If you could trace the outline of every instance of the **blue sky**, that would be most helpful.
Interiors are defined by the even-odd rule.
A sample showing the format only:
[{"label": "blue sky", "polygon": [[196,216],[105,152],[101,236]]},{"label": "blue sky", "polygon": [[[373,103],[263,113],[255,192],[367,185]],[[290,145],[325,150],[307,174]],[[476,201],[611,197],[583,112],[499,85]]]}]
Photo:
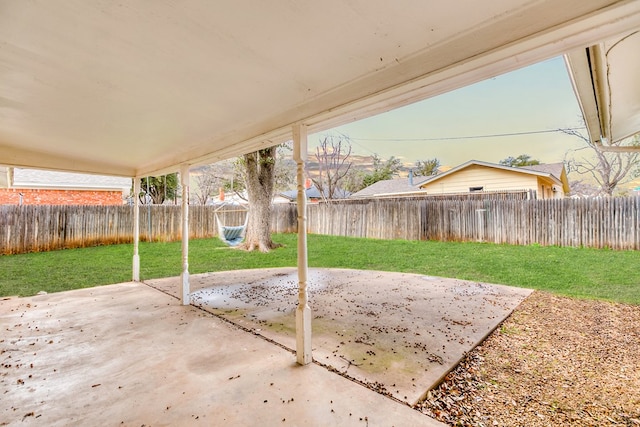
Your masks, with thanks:
[{"label": "blue sky", "polygon": [[[558,57],[417,103],[363,120],[339,127],[332,131],[348,135],[353,140],[353,153],[365,155],[376,153],[384,159],[395,156],[407,163],[437,157],[443,165],[455,166],[471,159],[496,163],[505,157],[526,154],[544,163],[561,162],[567,150],[581,147],[579,139],[555,132],[514,136],[444,140],[450,138],[543,131],[582,126],[581,113],[575,97],[563,59]],[[312,135],[309,142],[310,150],[314,149],[320,135]]]}]

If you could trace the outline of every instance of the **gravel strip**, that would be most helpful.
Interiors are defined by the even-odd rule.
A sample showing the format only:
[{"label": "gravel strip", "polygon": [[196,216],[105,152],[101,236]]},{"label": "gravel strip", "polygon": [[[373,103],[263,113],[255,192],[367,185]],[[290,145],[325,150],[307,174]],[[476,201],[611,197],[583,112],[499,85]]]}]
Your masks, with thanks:
[{"label": "gravel strip", "polygon": [[425,400],[415,406],[424,413],[453,426],[640,426],[640,306],[636,306],[562,297],[536,291],[520,305],[508,319],[481,345],[468,354],[461,364],[448,375],[440,386],[430,392]]}]

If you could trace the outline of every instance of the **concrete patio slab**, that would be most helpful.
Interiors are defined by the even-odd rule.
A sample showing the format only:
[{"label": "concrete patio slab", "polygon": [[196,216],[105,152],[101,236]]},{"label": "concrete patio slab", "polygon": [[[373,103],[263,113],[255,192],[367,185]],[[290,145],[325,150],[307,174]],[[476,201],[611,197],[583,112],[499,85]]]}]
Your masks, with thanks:
[{"label": "concrete patio slab", "polygon": [[93,425],[153,426],[164,425],[247,426],[251,425],[338,426],[437,426],[441,424],[412,409],[314,364],[301,367],[296,365],[294,354],[194,307],[180,305],[177,299],[141,283],[125,283],[116,285],[24,298],[13,298],[0,301],[0,425],[84,426]]},{"label": "concrete patio slab", "polygon": [[[337,269],[310,269],[308,287],[313,317],[312,331],[313,361],[325,365],[378,391],[410,404],[415,404],[451,370],[456,366],[463,356],[495,329],[532,290],[413,274]],[[293,350],[295,346],[295,311],[298,295],[297,271],[293,268],[279,268],[211,273],[191,276],[192,303]],[[180,293],[179,277],[146,281],[150,285],[176,296]]]}]

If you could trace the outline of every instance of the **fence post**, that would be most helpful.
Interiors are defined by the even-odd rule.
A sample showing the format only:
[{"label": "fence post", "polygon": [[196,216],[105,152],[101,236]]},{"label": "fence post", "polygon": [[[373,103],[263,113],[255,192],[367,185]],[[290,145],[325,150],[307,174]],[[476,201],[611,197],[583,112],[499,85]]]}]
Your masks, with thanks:
[{"label": "fence post", "polygon": [[486,209],[476,209],[475,212],[476,212],[477,220],[477,228],[478,232],[477,241],[482,242],[486,241],[485,240],[484,233],[484,212],[486,212]]}]

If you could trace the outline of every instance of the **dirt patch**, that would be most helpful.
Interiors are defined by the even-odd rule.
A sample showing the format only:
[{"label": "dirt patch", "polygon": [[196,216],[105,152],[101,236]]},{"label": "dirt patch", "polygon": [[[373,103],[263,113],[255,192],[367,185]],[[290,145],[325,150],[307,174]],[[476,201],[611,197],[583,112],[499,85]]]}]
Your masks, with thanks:
[{"label": "dirt patch", "polygon": [[541,292],[535,292],[523,302],[503,324],[481,345],[469,353],[460,365],[448,375],[440,386],[429,393],[426,400],[415,406],[422,412],[448,424],[458,426],[604,426],[611,425],[640,426],[640,306],[617,304],[560,297]]}]

